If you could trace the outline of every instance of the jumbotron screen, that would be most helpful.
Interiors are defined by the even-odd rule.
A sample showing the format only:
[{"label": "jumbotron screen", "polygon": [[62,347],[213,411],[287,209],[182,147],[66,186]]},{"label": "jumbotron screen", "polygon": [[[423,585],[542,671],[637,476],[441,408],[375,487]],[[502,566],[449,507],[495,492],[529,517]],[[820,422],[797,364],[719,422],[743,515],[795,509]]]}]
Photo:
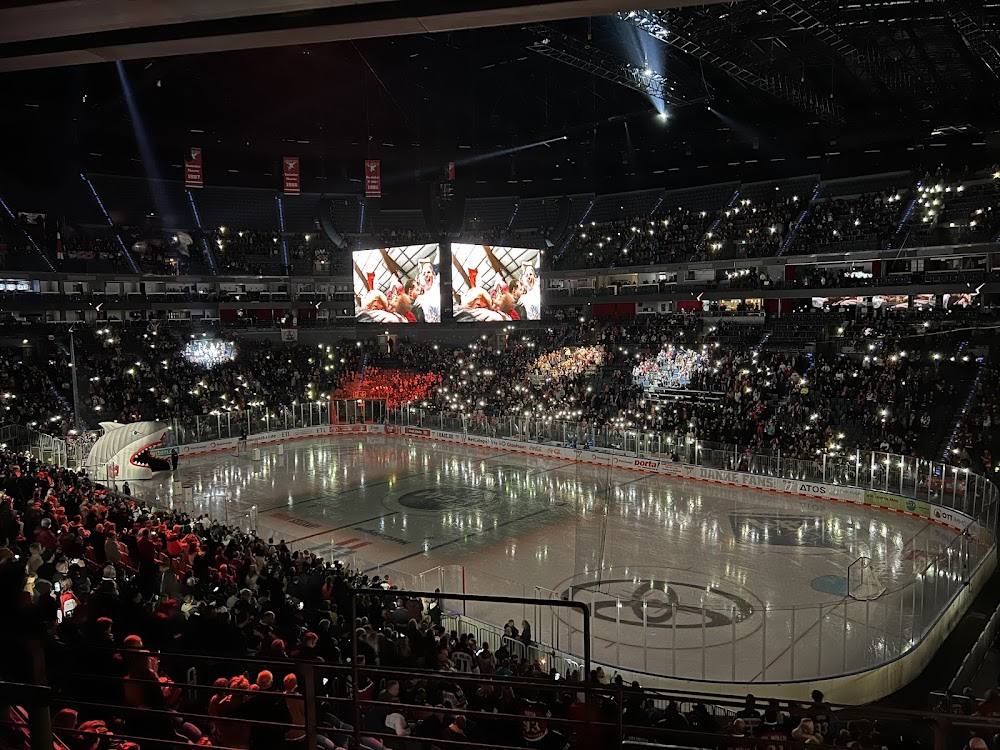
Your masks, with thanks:
[{"label": "jumbotron screen", "polygon": [[357,322],[384,324],[409,323],[441,323],[441,298],[439,256],[439,246],[435,244],[423,244],[358,251],[353,253],[355,310]]},{"label": "jumbotron screen", "polygon": [[452,245],[452,261],[453,265],[452,284],[455,297],[454,316],[458,322],[494,322],[529,320],[541,320],[540,282],[538,277],[539,249],[457,243]]}]

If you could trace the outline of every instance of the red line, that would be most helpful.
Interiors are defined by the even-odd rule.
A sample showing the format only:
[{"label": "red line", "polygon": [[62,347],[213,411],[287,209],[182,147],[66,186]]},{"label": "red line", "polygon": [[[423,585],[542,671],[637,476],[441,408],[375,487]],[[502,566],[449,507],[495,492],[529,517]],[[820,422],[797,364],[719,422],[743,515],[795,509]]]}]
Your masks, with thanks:
[{"label": "red line", "polygon": [[360,538],[349,538],[335,543],[336,546],[343,546],[353,542],[359,541]]}]

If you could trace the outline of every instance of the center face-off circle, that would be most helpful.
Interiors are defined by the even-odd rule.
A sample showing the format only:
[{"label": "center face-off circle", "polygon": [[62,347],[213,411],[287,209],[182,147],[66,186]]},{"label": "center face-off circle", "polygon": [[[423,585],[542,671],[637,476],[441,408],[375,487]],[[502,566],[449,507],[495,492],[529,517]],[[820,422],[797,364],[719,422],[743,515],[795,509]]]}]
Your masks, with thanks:
[{"label": "center face-off circle", "polygon": [[480,509],[494,505],[500,500],[499,496],[491,491],[474,488],[462,488],[442,486],[419,489],[404,493],[398,496],[394,501],[400,506],[411,510],[429,512],[443,512],[472,509]]}]

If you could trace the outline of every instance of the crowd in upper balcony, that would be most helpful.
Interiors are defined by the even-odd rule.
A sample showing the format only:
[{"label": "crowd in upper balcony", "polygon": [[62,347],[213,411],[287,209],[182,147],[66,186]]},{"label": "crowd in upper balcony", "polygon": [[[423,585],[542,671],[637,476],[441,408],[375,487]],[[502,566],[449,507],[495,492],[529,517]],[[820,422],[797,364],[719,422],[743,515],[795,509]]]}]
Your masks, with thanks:
[{"label": "crowd in upper balcony", "polygon": [[254,231],[221,227],[210,234],[209,240],[219,273],[261,275],[282,273],[285,265],[281,236],[278,232]]},{"label": "crowd in upper balcony", "polygon": [[714,213],[677,208],[659,211],[654,218],[637,216],[630,219],[599,225],[592,222],[578,226],[568,255],[556,263],[556,267],[576,267],[599,268],[679,262],[686,260],[697,252],[699,245],[714,220]]},{"label": "crowd in upper balcony", "polygon": [[772,198],[761,200],[741,199],[723,210],[718,225],[706,235],[706,259],[724,258],[767,257],[779,254],[790,235],[794,224],[806,206],[805,200],[798,196],[776,195]]},{"label": "crowd in upper balcony", "polygon": [[884,250],[897,231],[897,226],[902,219],[903,197],[895,191],[867,194],[846,199],[832,199],[813,205],[799,225],[791,247],[791,253],[821,253],[842,251]]},{"label": "crowd in upper balcony", "polygon": [[[671,205],[686,198],[674,195],[648,213],[602,222],[584,221],[571,229],[562,246],[547,254],[553,269],[607,268],[829,252],[854,252],[905,246],[993,241],[1000,232],[1000,169],[956,173],[939,170],[909,184],[846,196],[818,197],[791,194],[779,184],[772,195],[751,184],[728,205],[709,206],[698,196],[699,209]],[[203,256],[201,233],[177,233],[198,240],[175,247],[169,236],[124,225],[96,229],[73,224],[55,224],[49,218],[27,215],[9,226],[11,236],[0,244],[8,253],[32,251],[27,237],[61,270],[132,271],[125,248],[143,274],[212,273],[211,259]],[[334,262],[339,255],[314,235],[273,230],[248,230],[235,226],[207,230],[205,238],[215,259],[215,273],[262,275],[326,273],[344,268],[345,263]],[[430,242],[436,238],[423,226],[377,226],[366,229],[358,239],[360,246],[392,246]],[[474,221],[467,225],[464,241],[513,242],[506,227],[479,226]],[[531,232],[532,227],[518,227],[518,237]]]}]

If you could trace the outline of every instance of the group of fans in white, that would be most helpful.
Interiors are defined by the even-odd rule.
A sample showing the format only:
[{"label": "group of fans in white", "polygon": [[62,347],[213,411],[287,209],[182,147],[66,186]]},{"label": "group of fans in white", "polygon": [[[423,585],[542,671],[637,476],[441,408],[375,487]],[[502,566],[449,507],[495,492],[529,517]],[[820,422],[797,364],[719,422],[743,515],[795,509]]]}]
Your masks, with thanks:
[{"label": "group of fans in white", "polygon": [[689,384],[695,371],[703,365],[707,357],[701,352],[671,345],[663,349],[653,358],[643,360],[633,368],[633,381],[644,388],[655,390],[661,388],[682,388]]}]

